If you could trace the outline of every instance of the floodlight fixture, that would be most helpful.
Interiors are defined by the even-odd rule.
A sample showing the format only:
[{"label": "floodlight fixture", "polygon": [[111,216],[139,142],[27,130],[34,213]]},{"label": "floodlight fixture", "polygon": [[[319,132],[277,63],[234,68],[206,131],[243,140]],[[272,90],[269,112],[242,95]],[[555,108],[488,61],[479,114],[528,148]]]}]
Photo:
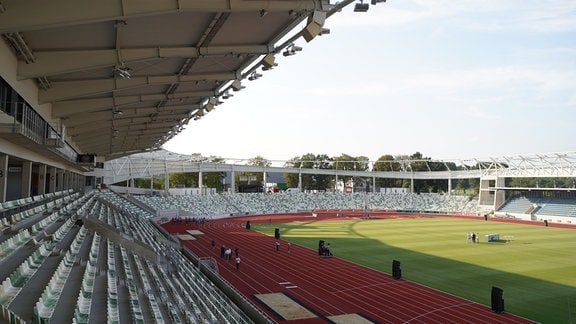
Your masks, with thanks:
[{"label": "floodlight fixture", "polygon": [[378,3],[384,3],[387,1],[385,0],[371,0],[371,4],[374,5],[376,5]]},{"label": "floodlight fixture", "polygon": [[272,69],[277,66],[279,65],[276,63],[275,63],[271,65],[266,65],[262,67],[263,72],[264,71],[267,71]]},{"label": "floodlight fixture", "polygon": [[360,0],[360,2],[355,4],[354,11],[355,12],[367,12],[369,8],[369,4],[367,3],[363,3],[363,0]]},{"label": "floodlight fixture", "polygon": [[296,52],[302,51],[302,47],[297,46],[293,44],[290,44],[285,50],[283,53],[284,56],[291,56],[296,54]]},{"label": "floodlight fixture", "polygon": [[255,80],[260,79],[258,78],[262,77],[262,74],[260,74],[254,71],[255,72],[252,72],[250,76],[249,75],[248,80],[252,81]]},{"label": "floodlight fixture", "polygon": [[224,92],[222,96],[223,99],[228,99],[234,96],[232,95],[234,94],[230,94],[228,90]]},{"label": "floodlight fixture", "polygon": [[321,28],[319,35],[320,36],[327,34],[330,34],[330,29],[326,28]]}]

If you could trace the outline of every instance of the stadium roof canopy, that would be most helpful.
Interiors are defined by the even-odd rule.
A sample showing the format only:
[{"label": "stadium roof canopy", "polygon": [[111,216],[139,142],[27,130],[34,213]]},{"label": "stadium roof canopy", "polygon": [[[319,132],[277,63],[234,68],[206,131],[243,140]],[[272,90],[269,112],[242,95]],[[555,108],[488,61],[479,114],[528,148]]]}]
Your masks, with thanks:
[{"label": "stadium roof canopy", "polygon": [[50,116],[44,116],[54,129],[61,130],[64,140],[79,154],[93,154],[106,160],[157,148],[180,132],[191,121],[201,118],[219,104],[228,91],[238,91],[247,85],[246,79],[254,79],[275,65],[275,55],[300,49],[291,45],[300,38],[309,41],[326,31],[323,27],[325,19],[355,1],[345,0],[333,5],[329,0],[283,0],[271,1],[249,0],[101,0],[97,1],[79,0],[0,0],[0,33],[18,57],[16,77],[18,81],[33,80],[38,86],[37,105],[49,106]]},{"label": "stadium roof canopy", "polygon": [[[258,172],[281,173],[323,174],[325,175],[409,179],[459,179],[476,178],[493,179],[499,177],[524,177],[529,178],[536,177],[540,178],[545,177],[555,178],[560,177],[576,177],[576,152],[570,152],[524,155],[479,159],[457,160],[404,160],[395,162],[408,166],[399,171],[361,171],[345,170],[292,168],[280,166],[270,166],[266,167],[247,165],[247,161],[230,160],[214,163],[208,158],[180,154],[164,150],[158,150],[153,152],[146,152],[123,157],[106,162],[102,175],[104,183],[111,184],[134,178],[148,178],[181,172]],[[434,171],[429,167],[427,171],[412,171],[410,165],[415,162],[444,164],[446,169]],[[457,165],[459,170],[452,170],[448,167],[451,163]]]}]

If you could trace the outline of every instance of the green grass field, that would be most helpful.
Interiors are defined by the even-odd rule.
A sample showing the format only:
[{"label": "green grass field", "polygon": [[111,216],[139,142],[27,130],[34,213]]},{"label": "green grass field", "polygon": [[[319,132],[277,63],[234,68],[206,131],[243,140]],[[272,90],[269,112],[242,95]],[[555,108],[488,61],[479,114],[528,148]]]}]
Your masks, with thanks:
[{"label": "green grass field", "polygon": [[[542,323],[570,323],[576,321],[576,229],[564,229],[532,225],[523,225],[485,221],[450,218],[406,218],[381,220],[339,220],[262,224],[254,224],[252,228],[272,236],[275,228],[279,228],[282,239],[317,250],[319,238],[330,244],[335,256],[390,274],[393,260],[401,261],[402,278],[490,306],[491,286],[502,288],[506,311]],[[513,236],[512,242],[484,242],[484,234],[497,233],[502,237]],[[466,232],[480,233],[480,244],[466,243]]]}]

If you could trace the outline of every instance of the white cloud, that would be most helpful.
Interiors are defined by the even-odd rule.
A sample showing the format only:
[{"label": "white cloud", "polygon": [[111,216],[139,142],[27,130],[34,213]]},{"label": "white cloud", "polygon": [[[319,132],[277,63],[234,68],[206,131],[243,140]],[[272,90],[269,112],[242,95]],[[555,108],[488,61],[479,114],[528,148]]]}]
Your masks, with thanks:
[{"label": "white cloud", "polygon": [[466,114],[467,114],[475,119],[481,120],[496,121],[500,121],[504,120],[504,118],[501,114],[492,112],[490,110],[481,108],[476,106],[471,106],[464,110]]},{"label": "white cloud", "polygon": [[525,67],[503,66],[505,67],[473,68],[413,74],[404,76],[400,75],[389,76],[382,79],[380,83],[374,83],[352,82],[340,87],[329,85],[313,89],[293,90],[300,93],[305,92],[319,96],[340,97],[361,96],[410,95],[417,93],[424,93],[448,96],[457,96],[461,93],[472,91],[476,92],[481,90],[487,93],[513,93],[518,89],[525,91],[550,92],[570,90],[576,89],[576,71],[564,71]]},{"label": "white cloud", "polygon": [[448,0],[396,0],[370,7],[368,13],[356,13],[340,17],[334,22],[334,26],[345,25],[349,26],[387,28],[398,26],[408,26],[431,21],[438,22],[456,22],[459,28],[487,30],[522,29],[543,32],[549,32],[572,31],[576,30],[576,1],[568,0],[516,0],[512,1],[490,0],[464,0],[460,1]]}]

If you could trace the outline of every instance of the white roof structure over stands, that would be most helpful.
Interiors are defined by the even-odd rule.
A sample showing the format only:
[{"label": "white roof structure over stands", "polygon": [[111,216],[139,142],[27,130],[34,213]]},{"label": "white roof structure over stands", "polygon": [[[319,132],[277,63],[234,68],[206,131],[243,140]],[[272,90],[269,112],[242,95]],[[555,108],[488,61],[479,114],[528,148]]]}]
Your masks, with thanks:
[{"label": "white roof structure over stands", "polygon": [[[467,170],[426,171],[414,172],[408,168],[404,171],[390,172],[353,171],[322,169],[314,169],[252,166],[243,164],[231,164],[204,162],[197,162],[193,156],[179,154],[163,150],[158,150],[153,152],[139,153],[109,161],[105,165],[103,179],[105,184],[111,184],[135,178],[145,178],[179,172],[249,172],[323,174],[343,176],[414,179],[454,179],[477,178],[516,177],[576,177],[576,152],[554,153],[504,157],[481,160],[480,159],[448,161],[428,160],[424,162],[437,162],[454,163],[458,166],[468,166]],[[423,162],[419,161],[402,161],[408,164],[412,162]],[[476,166],[475,170],[470,166]]]},{"label": "white roof structure over stands", "polygon": [[355,0],[345,0],[333,5],[329,0],[174,0],[101,0],[97,1],[77,0],[31,1],[0,0],[0,34],[7,46],[0,44],[0,54],[8,53],[8,47],[16,55],[2,63],[11,67],[2,76],[14,88],[36,84],[38,91],[19,91],[29,105],[40,113],[62,140],[79,154],[92,154],[104,161],[159,147],[180,132],[190,121],[200,119],[215,107],[227,91],[238,91],[246,86],[245,79],[254,79],[276,65],[275,55],[291,48],[296,40],[310,41],[321,33],[326,19]]}]

